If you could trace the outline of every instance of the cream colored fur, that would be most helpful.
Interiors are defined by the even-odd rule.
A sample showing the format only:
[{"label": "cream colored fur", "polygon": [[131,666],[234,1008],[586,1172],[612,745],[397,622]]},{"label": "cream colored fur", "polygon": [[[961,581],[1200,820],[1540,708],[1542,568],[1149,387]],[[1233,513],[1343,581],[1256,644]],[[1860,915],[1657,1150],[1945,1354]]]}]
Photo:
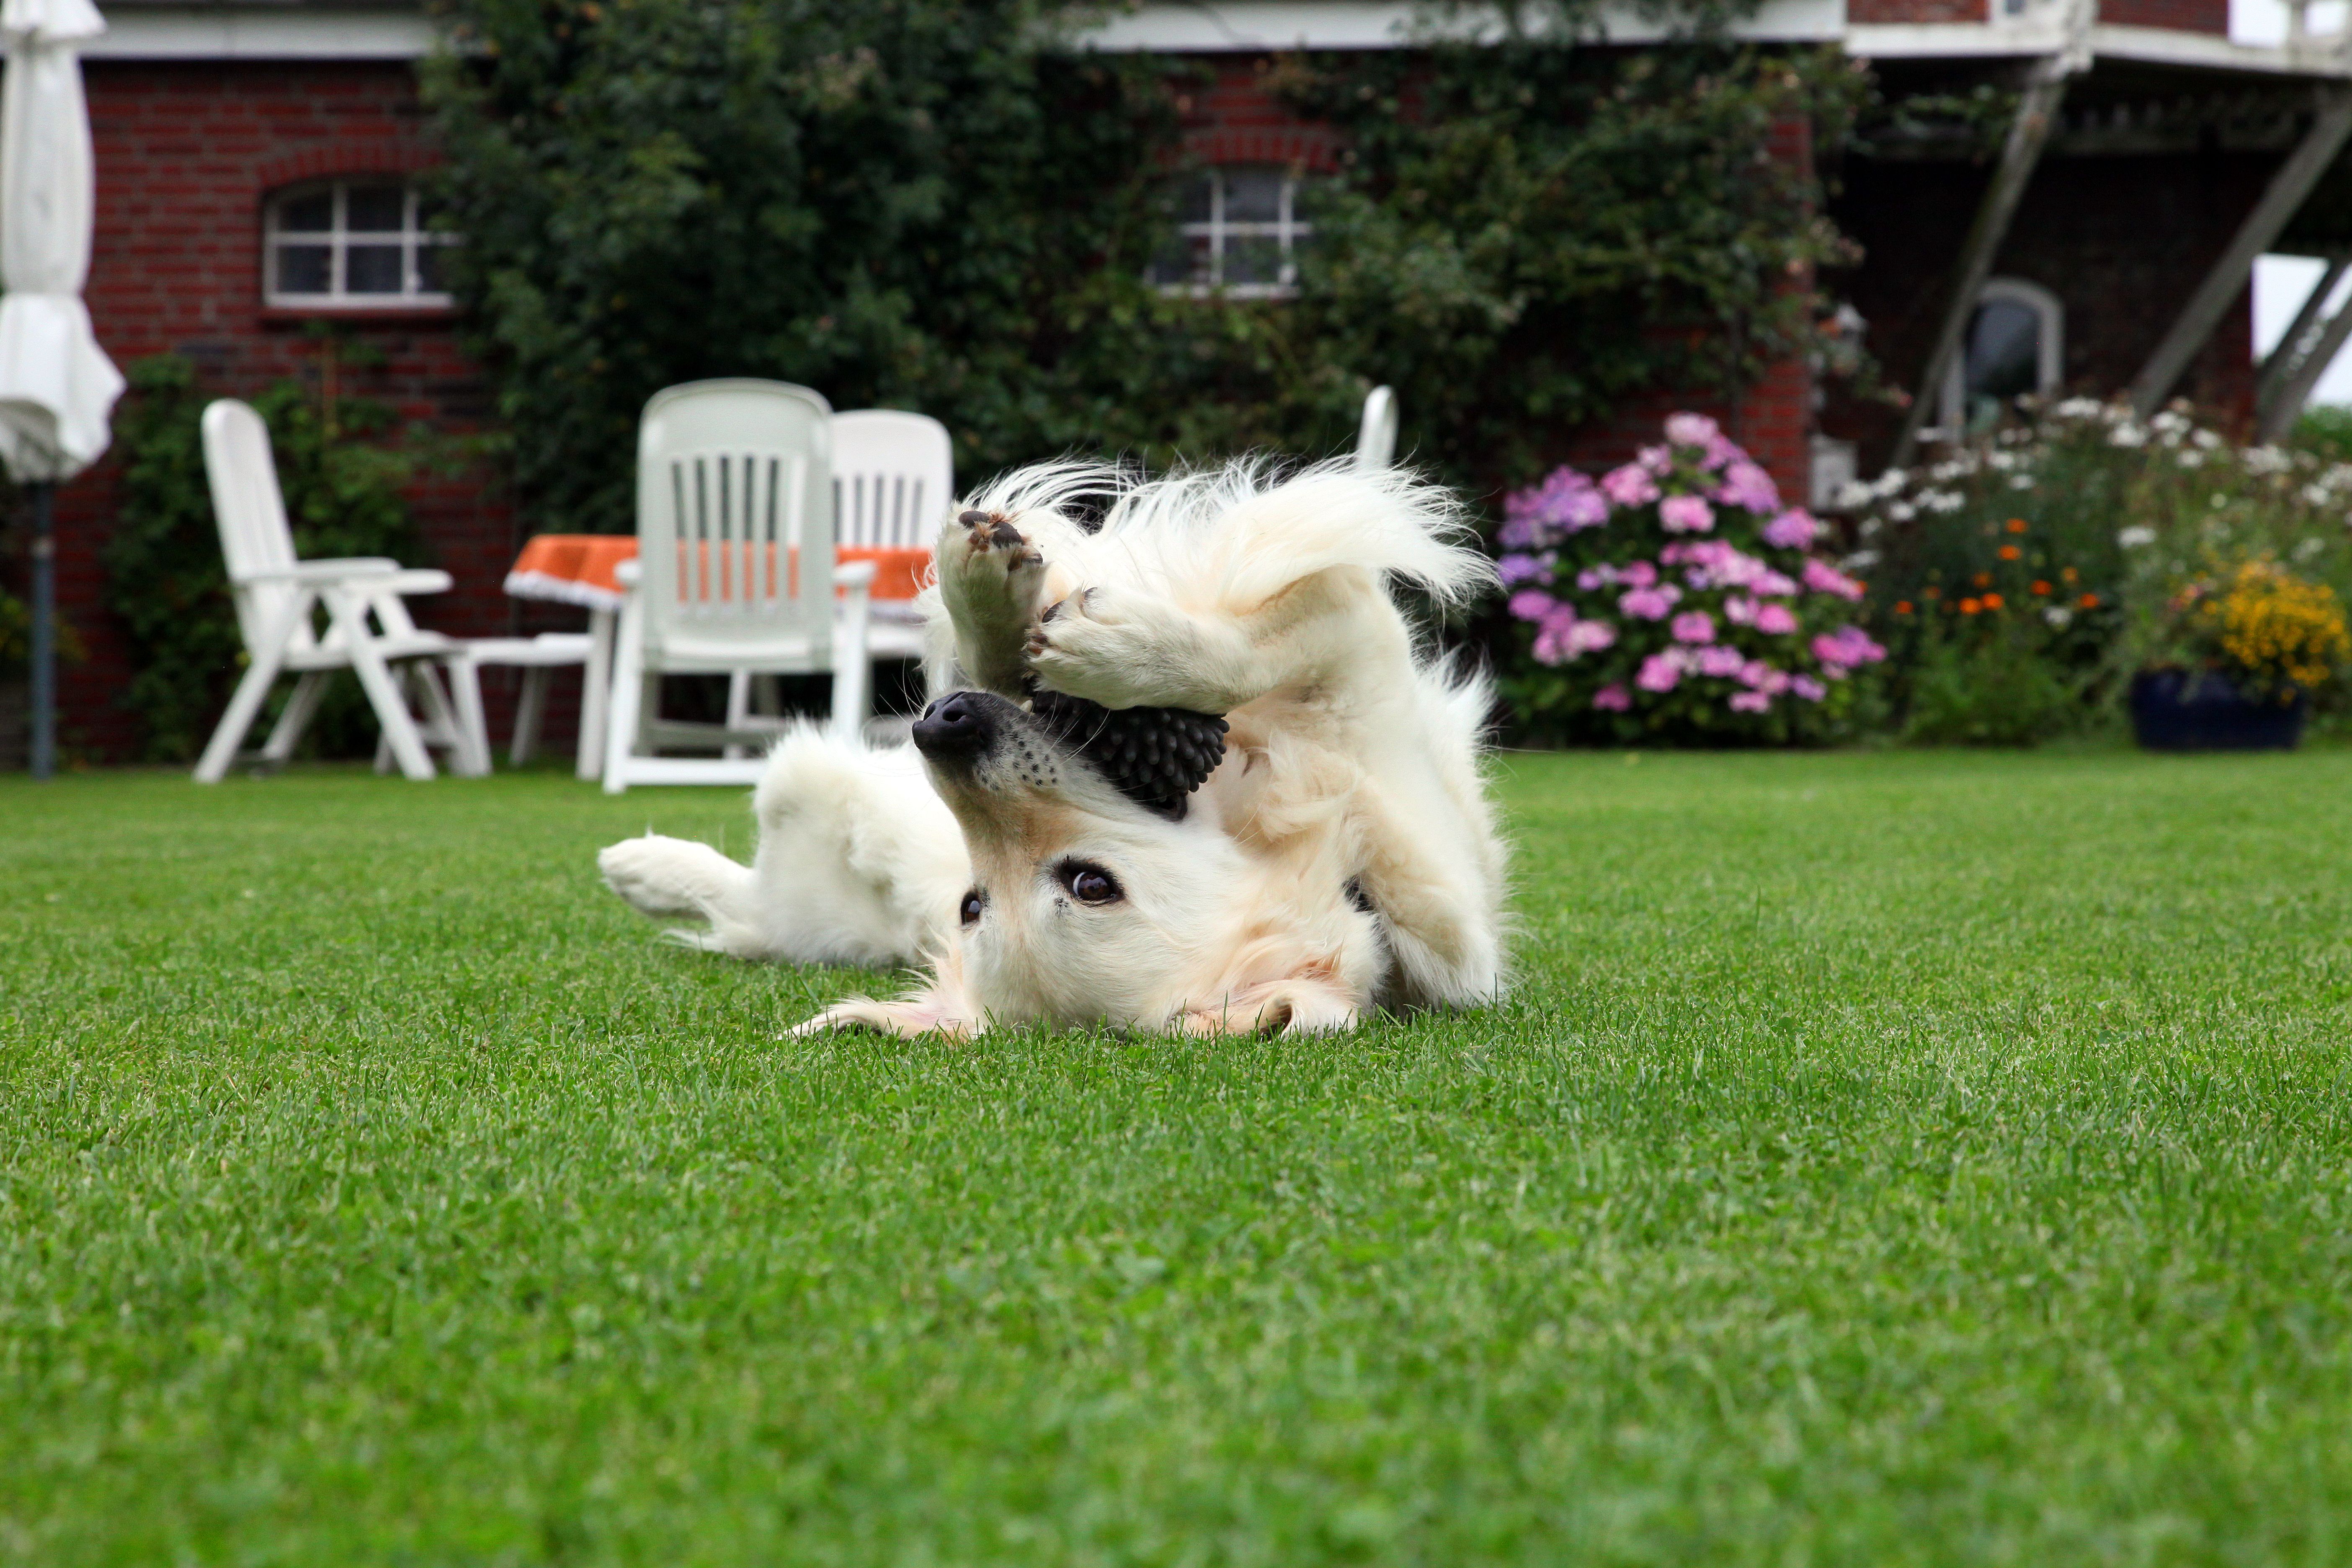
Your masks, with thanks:
[{"label": "cream colored fur", "polygon": [[[1504,853],[1478,764],[1489,687],[1421,649],[1391,594],[1402,584],[1459,602],[1492,581],[1444,493],[1403,476],[1324,467],[1279,483],[1248,465],[1134,486],[1102,469],[1055,466],[1009,476],[971,500],[991,522],[946,529],[926,610],[935,691],[973,687],[1021,703],[1028,679],[1112,707],[1175,706],[1229,717],[1228,756],[1174,823],[1125,799],[1081,758],[1024,729],[1028,760],[926,770],[913,749],[856,750],[801,728],[781,743],[756,799],[761,840],[751,868],[702,846],[650,837],[607,848],[599,863],[614,889],[646,913],[707,921],[702,944],[749,958],[927,964],[920,987],[898,1000],[849,999],[805,1025],[970,1036],[995,1023],[1036,1020],[1212,1033],[1345,1029],[1375,1005],[1466,1005],[1492,997],[1502,984]],[[1055,868],[1076,861],[1105,867],[1126,894],[1104,908],[1077,904],[1055,879]],[[1117,496],[1097,533],[1070,515],[1074,499],[1108,489]],[[968,889],[983,895],[982,916],[967,929],[957,914]]]}]

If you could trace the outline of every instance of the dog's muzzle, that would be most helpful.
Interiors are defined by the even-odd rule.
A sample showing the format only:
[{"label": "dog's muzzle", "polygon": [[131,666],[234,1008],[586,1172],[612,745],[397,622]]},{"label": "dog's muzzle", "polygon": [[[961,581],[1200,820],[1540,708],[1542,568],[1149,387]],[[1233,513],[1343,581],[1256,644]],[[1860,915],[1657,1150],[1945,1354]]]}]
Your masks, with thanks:
[{"label": "dog's muzzle", "polygon": [[927,760],[937,763],[970,766],[992,748],[1004,730],[1007,718],[1020,713],[1013,704],[990,693],[968,690],[952,693],[933,702],[912,728],[912,741]]}]

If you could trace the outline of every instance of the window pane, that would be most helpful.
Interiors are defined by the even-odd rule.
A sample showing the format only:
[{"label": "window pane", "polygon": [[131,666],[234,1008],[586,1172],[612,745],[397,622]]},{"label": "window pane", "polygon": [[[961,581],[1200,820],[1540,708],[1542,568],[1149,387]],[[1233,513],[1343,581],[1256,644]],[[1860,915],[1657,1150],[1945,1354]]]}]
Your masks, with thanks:
[{"label": "window pane", "polygon": [[325,245],[287,245],[278,247],[276,290],[283,294],[325,294],[331,291],[331,249]]},{"label": "window pane", "polygon": [[1982,396],[2004,400],[2039,390],[2040,312],[2013,300],[1995,300],[1979,306],[1973,316],[1968,336],[1966,390],[1971,398]]},{"label": "window pane", "polygon": [[322,233],[332,229],[333,200],[332,192],[323,191],[282,202],[278,209],[278,227],[286,232]]},{"label": "window pane", "polygon": [[403,228],[406,196],[405,188],[399,185],[354,185],[346,192],[346,229],[356,232],[398,232]]},{"label": "window pane", "polygon": [[1252,284],[1274,284],[1281,281],[1283,258],[1278,241],[1269,237],[1228,237],[1224,248],[1222,281],[1227,285]]},{"label": "window pane", "polygon": [[353,245],[346,251],[345,290],[352,294],[400,294],[403,290],[403,248],[396,245]]},{"label": "window pane", "polygon": [[1175,183],[1179,221],[1186,224],[1209,222],[1212,216],[1213,175],[1202,174],[1183,177]]},{"label": "window pane", "polygon": [[439,293],[446,290],[441,263],[443,246],[427,244],[418,247],[416,258],[420,291],[427,293]]},{"label": "window pane", "polygon": [[1274,222],[1278,218],[1282,189],[1286,176],[1282,169],[1272,167],[1246,167],[1223,170],[1225,191],[1224,219],[1229,222]]}]

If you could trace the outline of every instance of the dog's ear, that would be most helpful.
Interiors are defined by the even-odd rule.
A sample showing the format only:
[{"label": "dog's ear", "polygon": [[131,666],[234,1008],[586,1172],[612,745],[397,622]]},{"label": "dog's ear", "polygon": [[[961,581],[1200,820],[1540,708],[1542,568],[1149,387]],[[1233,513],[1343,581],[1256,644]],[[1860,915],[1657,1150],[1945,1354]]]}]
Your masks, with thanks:
[{"label": "dog's ear", "polygon": [[1359,1023],[1359,1003],[1328,963],[1314,963],[1291,974],[1239,986],[1229,993],[1188,1005],[1174,1022],[1183,1032],[1198,1036],[1259,1034],[1312,1035],[1345,1031]]}]

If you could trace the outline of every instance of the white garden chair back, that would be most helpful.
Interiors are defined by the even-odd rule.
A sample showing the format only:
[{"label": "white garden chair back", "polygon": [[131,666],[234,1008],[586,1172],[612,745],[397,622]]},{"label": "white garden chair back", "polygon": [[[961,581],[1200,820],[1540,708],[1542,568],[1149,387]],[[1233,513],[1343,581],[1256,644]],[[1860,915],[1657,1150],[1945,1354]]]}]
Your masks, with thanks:
[{"label": "white garden chair back", "polygon": [[952,444],[947,427],[928,416],[896,410],[867,409],[841,412],[832,416],[835,542],[850,546],[932,549],[952,501]]},{"label": "white garden chair back", "polygon": [[655,700],[661,674],[724,673],[732,675],[833,673],[835,728],[853,737],[862,726],[867,700],[864,646],[871,563],[837,572],[835,563],[830,409],[823,396],[806,388],[750,378],[689,383],[656,393],[641,418],[637,466],[638,556],[621,620],[603,784],[613,794],[636,784],[755,783],[761,763],[757,757],[667,758],[656,754],[664,745],[723,748],[767,738],[739,722],[715,725],[665,721]]},{"label": "white garden chair back", "polygon": [[[402,596],[443,592],[452,584],[445,572],[404,568],[386,557],[301,562],[296,558],[266,425],[249,405],[226,398],[208,405],[199,422],[209,487],[248,665],[194,774],[199,783],[216,783],[238,759],[240,745],[281,672],[298,676],[296,688],[256,760],[271,765],[288,761],[335,669],[353,669],[377,714],[386,749],[406,776],[425,780],[435,775],[427,746],[446,747],[460,773],[488,773],[489,761],[473,674],[461,643],[414,626]],[[426,710],[421,726],[407,706],[403,685],[414,691]],[[328,618],[323,635],[312,622],[320,611]]]},{"label": "white garden chair back", "polygon": [[1394,393],[1388,385],[1376,386],[1367,396],[1362,408],[1354,461],[1358,469],[1371,470],[1385,468],[1392,465],[1398,436],[1399,417]]}]

